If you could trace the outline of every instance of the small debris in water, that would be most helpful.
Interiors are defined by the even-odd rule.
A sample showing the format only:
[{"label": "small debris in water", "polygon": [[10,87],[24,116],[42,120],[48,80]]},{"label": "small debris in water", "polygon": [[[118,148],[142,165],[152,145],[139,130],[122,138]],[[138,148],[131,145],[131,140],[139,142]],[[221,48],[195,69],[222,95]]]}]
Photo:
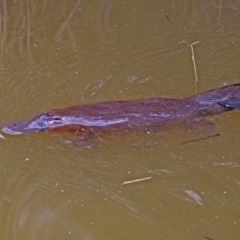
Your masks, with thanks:
[{"label": "small debris in water", "polygon": [[144,146],[147,147],[154,141],[151,140]]},{"label": "small debris in water", "polygon": [[204,236],[204,239],[209,240],[214,240],[212,238]]},{"label": "small debris in water", "polygon": [[188,141],[183,142],[179,145],[181,145],[187,144],[199,141],[208,139],[214,137],[220,136],[223,134],[221,133],[216,133],[218,134],[210,135],[206,137],[201,138]]},{"label": "small debris in water", "polygon": [[0,133],[0,138],[5,139],[5,137],[1,134]]},{"label": "small debris in water", "polygon": [[137,179],[129,181],[126,181],[121,184],[122,185],[126,185],[132,183],[134,183],[147,180],[152,179],[152,177],[147,177],[145,178]]},{"label": "small debris in water", "polygon": [[202,198],[196,193],[192,190],[185,190],[185,191],[188,195],[190,197],[196,201],[196,203],[200,204],[198,205],[203,205],[202,202]]},{"label": "small debris in water", "polygon": [[162,15],[166,18],[166,19],[172,23],[174,23],[174,20],[172,18],[165,14]]}]

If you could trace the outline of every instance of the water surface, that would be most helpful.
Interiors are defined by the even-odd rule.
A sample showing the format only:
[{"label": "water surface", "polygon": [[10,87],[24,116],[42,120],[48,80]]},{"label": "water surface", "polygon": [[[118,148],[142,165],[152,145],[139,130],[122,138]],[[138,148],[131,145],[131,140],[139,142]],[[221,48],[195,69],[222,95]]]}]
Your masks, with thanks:
[{"label": "water surface", "polygon": [[[72,139],[70,135],[45,133],[17,136],[4,135],[0,145],[1,156],[0,161],[0,235],[1,239],[89,239],[99,240],[126,239],[202,239],[206,237],[214,239],[236,239],[239,235],[239,200],[240,177],[239,146],[239,112],[233,111],[215,117],[216,133],[221,132],[221,136],[181,146],[181,142],[201,137],[207,134],[180,129],[150,134],[122,134],[115,136],[107,136],[92,145],[91,149],[71,143]],[[189,44],[200,40],[194,47],[199,83],[199,92],[229,84],[239,83],[239,53],[240,1],[232,1],[124,1],[106,0],[98,1],[2,1],[0,7],[0,65],[1,123],[30,118],[45,110],[92,102],[165,96],[179,98],[195,94],[195,79]],[[152,176],[151,180],[123,186],[121,182]]]}]

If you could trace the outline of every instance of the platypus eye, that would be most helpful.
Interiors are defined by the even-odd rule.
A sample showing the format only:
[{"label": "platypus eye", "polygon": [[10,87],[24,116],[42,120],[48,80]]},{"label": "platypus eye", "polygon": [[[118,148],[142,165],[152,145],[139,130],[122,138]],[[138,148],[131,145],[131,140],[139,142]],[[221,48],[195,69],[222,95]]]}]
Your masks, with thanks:
[{"label": "platypus eye", "polygon": [[63,119],[59,117],[53,117],[48,119],[48,123],[49,125],[54,124],[59,124],[63,122]]}]

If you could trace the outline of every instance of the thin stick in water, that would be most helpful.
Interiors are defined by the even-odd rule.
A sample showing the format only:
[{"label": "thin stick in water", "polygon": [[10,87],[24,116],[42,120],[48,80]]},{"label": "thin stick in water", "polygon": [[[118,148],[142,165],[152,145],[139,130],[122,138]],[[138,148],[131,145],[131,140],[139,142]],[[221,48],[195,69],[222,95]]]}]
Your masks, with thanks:
[{"label": "thin stick in water", "polygon": [[197,71],[196,66],[194,53],[193,46],[194,45],[198,43],[200,43],[200,41],[198,41],[193,43],[189,46],[191,46],[192,58],[193,63],[194,67],[195,81],[195,94],[197,94],[198,90],[198,84]]},{"label": "thin stick in water", "polygon": [[121,185],[125,185],[138,182],[148,180],[152,178],[153,177],[147,177],[145,178],[137,179],[129,181],[126,181],[121,184]]},{"label": "thin stick in water", "polygon": [[183,142],[179,145],[181,145],[187,144],[199,141],[208,139],[214,137],[216,137],[222,135],[222,133],[219,133],[205,137],[201,138],[188,141]]},{"label": "thin stick in water", "polygon": [[162,15],[166,18],[166,19],[172,23],[174,23],[174,20],[172,18],[165,14]]}]

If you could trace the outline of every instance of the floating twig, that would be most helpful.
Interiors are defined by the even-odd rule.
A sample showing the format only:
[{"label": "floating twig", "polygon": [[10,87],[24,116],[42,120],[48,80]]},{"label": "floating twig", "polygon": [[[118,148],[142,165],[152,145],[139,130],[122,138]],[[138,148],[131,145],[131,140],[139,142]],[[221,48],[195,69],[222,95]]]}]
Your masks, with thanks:
[{"label": "floating twig", "polygon": [[174,23],[174,20],[172,18],[165,14],[162,15],[166,18],[166,19],[172,23]]},{"label": "floating twig", "polygon": [[192,58],[193,63],[194,67],[195,81],[195,94],[197,94],[198,90],[198,84],[197,71],[196,67],[195,58],[194,54],[193,45],[200,43],[200,41],[198,41],[193,43],[189,46],[191,46]]},{"label": "floating twig", "polygon": [[147,177],[145,178],[137,179],[129,181],[126,181],[121,184],[122,185],[124,185],[138,182],[148,180],[152,178],[153,177]]},{"label": "floating twig", "polygon": [[206,136],[208,137],[205,137],[197,139],[186,141],[181,143],[180,145],[188,144],[191,143],[199,141],[204,140],[215,137],[222,135],[222,133],[217,133],[217,134]]},{"label": "floating twig", "polygon": [[154,141],[151,140],[144,146],[147,147]]}]

